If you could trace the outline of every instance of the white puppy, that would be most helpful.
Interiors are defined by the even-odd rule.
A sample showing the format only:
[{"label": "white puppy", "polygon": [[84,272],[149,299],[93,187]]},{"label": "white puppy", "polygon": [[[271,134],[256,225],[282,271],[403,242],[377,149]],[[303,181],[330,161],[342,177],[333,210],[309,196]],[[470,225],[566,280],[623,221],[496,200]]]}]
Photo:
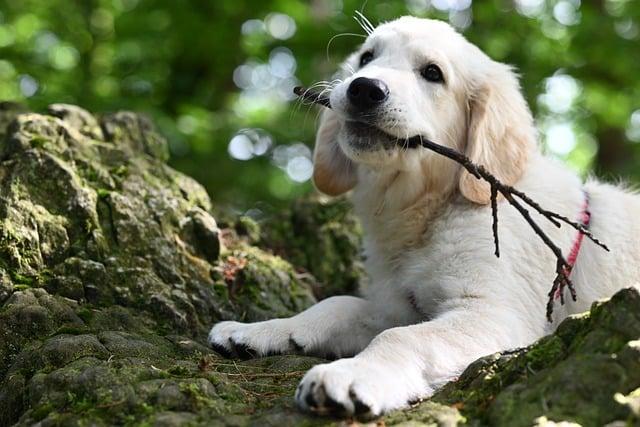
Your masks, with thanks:
[{"label": "white puppy", "polygon": [[[575,174],[539,154],[532,117],[511,68],[489,58],[444,22],[405,17],[379,26],[344,65],[346,78],[331,91],[332,110],[324,111],[316,140],[314,180],[319,190],[334,196],[353,189],[352,201],[365,229],[366,267],[372,283],[361,298],[342,296],[329,298],[293,317],[250,324],[223,321],[210,331],[210,344],[223,352],[262,355],[293,352],[342,358],[313,368],[304,377],[295,395],[300,408],[321,413],[376,415],[431,395],[437,388],[461,373],[469,363],[484,355],[529,344],[548,333],[567,315],[587,310],[592,302],[640,279],[640,198],[619,188],[593,181],[583,183]],[[579,298],[555,309],[553,325],[544,319],[547,294],[555,276],[555,257],[519,214],[504,201],[499,201],[500,258],[494,257],[489,186],[468,174],[457,164],[424,148],[401,149],[395,141],[417,135],[466,153],[474,162],[484,165],[502,181],[528,194],[545,208],[577,220],[590,211],[590,230],[612,249],[608,253],[584,238],[572,276]],[[531,214],[566,255],[575,247],[578,233],[569,227],[556,228],[537,214]]]}]

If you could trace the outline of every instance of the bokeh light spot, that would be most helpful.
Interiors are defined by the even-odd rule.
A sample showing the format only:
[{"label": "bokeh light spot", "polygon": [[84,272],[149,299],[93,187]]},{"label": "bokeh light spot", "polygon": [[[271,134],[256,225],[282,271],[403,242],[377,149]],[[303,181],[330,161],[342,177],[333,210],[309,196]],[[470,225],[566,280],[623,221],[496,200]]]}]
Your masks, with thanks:
[{"label": "bokeh light spot", "polygon": [[59,70],[68,70],[74,68],[77,64],[79,59],[79,55],[77,50],[73,47],[65,44],[60,44],[53,47],[49,52],[49,61],[51,65],[55,68]]},{"label": "bokeh light spot", "polygon": [[19,85],[21,93],[26,97],[31,97],[33,96],[38,92],[39,84],[37,80],[31,76],[26,74],[20,76],[19,81]]},{"label": "bokeh light spot", "polygon": [[230,142],[228,147],[228,151],[231,156],[235,159],[240,160],[250,160],[253,156],[253,145],[251,141],[247,136],[242,134],[238,134],[233,137]]},{"label": "bokeh light spot", "polygon": [[4,25],[0,25],[0,48],[7,47],[13,44],[15,40],[15,37],[13,33],[8,26]]},{"label": "bokeh light spot", "polygon": [[537,17],[543,13],[545,6],[545,0],[515,0],[516,11],[522,15],[529,17]]},{"label": "bokeh light spot", "polygon": [[574,25],[580,22],[580,14],[578,9],[580,5],[580,0],[561,0],[554,5],[553,11],[553,15],[556,20],[561,24],[567,26]]},{"label": "bokeh light spot", "polygon": [[297,156],[289,160],[286,170],[288,175],[293,181],[300,182],[304,182],[310,179],[313,173],[313,165],[311,161],[308,157],[304,156]]},{"label": "bokeh light spot", "polygon": [[561,156],[567,156],[576,146],[577,142],[576,137],[570,122],[561,122],[550,125],[546,130],[545,135],[546,145],[552,153]]},{"label": "bokeh light spot", "polygon": [[559,72],[545,80],[545,92],[539,96],[538,101],[553,113],[560,114],[566,113],[571,109],[576,98],[578,97],[582,90],[577,80],[570,75]]},{"label": "bokeh light spot", "polygon": [[295,33],[297,28],[294,20],[290,16],[280,13],[271,13],[265,19],[265,25],[268,32],[274,38],[281,40],[285,40],[291,38]]},{"label": "bokeh light spot", "polygon": [[636,143],[640,142],[640,109],[634,111],[631,115],[629,120],[629,124],[625,132],[627,138],[631,141]]}]

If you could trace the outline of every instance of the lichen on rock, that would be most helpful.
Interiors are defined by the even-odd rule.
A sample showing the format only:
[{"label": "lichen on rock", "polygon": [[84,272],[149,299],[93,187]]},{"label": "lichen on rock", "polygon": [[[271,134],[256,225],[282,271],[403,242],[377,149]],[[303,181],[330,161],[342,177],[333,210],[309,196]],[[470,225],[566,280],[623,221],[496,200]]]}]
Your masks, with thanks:
[{"label": "lichen on rock", "polygon": [[[353,292],[362,279],[359,226],[344,201],[322,202],[311,199],[296,201],[290,208],[258,222],[248,217],[218,216],[205,190],[197,182],[167,166],[167,145],[148,119],[128,111],[97,117],[78,107],[62,104],[51,105],[46,114],[34,114],[12,103],[0,103],[0,425],[230,425],[312,426],[345,425],[345,421],[310,417],[295,410],[291,396],[301,376],[320,359],[302,356],[276,356],[242,362],[223,359],[206,346],[206,333],[213,323],[227,319],[253,321],[293,315],[328,295]],[[529,425],[568,421],[591,425],[607,424],[633,425],[639,422],[640,356],[640,297],[635,290],[623,290],[607,302],[595,303],[592,312],[566,320],[556,333],[526,348],[484,358],[471,365],[457,382],[447,385],[433,399],[387,415],[376,421],[388,426]]]}]

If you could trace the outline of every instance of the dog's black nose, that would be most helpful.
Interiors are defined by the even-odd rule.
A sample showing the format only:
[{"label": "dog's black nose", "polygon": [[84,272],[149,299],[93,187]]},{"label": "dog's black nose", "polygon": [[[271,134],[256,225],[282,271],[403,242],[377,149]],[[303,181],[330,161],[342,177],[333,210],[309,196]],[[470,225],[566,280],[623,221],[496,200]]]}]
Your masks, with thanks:
[{"label": "dog's black nose", "polygon": [[360,110],[369,110],[379,105],[387,99],[389,95],[389,89],[382,80],[360,77],[353,80],[349,86],[347,92],[349,102],[355,107]]}]

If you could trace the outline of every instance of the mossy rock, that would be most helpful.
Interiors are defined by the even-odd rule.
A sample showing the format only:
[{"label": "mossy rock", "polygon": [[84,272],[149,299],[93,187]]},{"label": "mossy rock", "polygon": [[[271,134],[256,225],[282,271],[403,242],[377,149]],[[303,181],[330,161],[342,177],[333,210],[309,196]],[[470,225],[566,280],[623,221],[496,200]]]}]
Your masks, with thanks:
[{"label": "mossy rock", "polygon": [[312,274],[320,283],[314,287],[315,294],[321,298],[338,294],[354,294],[360,286],[365,286],[365,275],[361,257],[362,243],[360,226],[348,203],[344,198],[331,201],[319,201],[315,199],[303,199],[294,201],[288,209],[267,217],[258,230],[246,224],[249,220],[240,219],[241,227],[259,235],[257,243],[274,251],[290,261],[296,266]]},{"label": "mossy rock", "polygon": [[[201,185],[165,165],[168,147],[149,120],[127,111],[98,118],[76,106],[53,104],[46,114],[33,114],[14,104],[0,103],[0,340],[0,425],[96,425],[319,426],[358,425],[352,420],[335,420],[304,416],[293,407],[292,393],[303,374],[321,360],[303,356],[277,356],[242,362],[223,359],[206,346],[206,333],[214,322],[226,319],[249,321],[293,315],[316,302],[315,296],[352,292],[363,279],[360,255],[360,228],[344,201],[297,200],[290,208],[258,222],[244,216],[214,220],[211,201]],[[547,420],[580,422],[584,425],[637,425],[640,421],[640,298],[637,291],[625,290],[583,315],[566,320],[556,333],[527,348],[481,359],[429,401],[375,420],[380,425],[424,426],[485,425],[543,425]]]},{"label": "mossy rock", "polygon": [[83,304],[106,308],[115,304],[142,310],[168,329],[202,336],[215,321],[230,317],[246,320],[258,320],[248,309],[244,315],[238,314],[237,306],[250,306],[257,302],[257,291],[261,300],[272,291],[274,295],[287,294],[286,300],[281,299],[279,314],[290,315],[314,302],[309,284],[299,279],[287,263],[256,248],[246,248],[256,261],[251,263],[244,274],[247,290],[255,285],[255,292],[244,292],[232,303],[226,298],[220,298],[216,287],[228,285],[216,279],[224,248],[219,237],[220,231],[212,215],[210,199],[200,184],[166,166],[166,143],[148,120],[131,113],[122,112],[97,119],[78,107],[59,104],[50,107],[51,115],[25,113],[16,115],[0,148],[2,159],[0,166],[0,263],[3,273],[2,298],[6,299],[11,289],[37,287]]},{"label": "mossy rock", "polygon": [[636,288],[620,290],[611,300],[594,303],[591,312],[567,318],[554,334],[544,338],[529,347],[486,357],[475,362],[462,375],[459,380],[444,387],[432,400],[458,407],[473,425],[530,426],[543,418],[552,422],[573,422],[585,426],[600,426],[617,421],[624,425],[636,425],[640,420],[638,416],[637,390],[640,386],[640,296]]},{"label": "mossy rock", "polygon": [[[147,369],[167,370],[170,379],[175,366],[197,366],[198,359],[212,354],[204,345],[206,334],[213,323],[226,319],[257,321],[276,315],[289,316],[315,303],[310,284],[317,282],[300,276],[289,263],[271,253],[232,239],[224,247],[220,229],[211,214],[211,201],[201,185],[167,166],[167,145],[149,120],[133,113],[122,112],[97,118],[78,107],[61,104],[52,105],[46,114],[30,113],[13,103],[0,104],[0,122],[3,138],[0,144],[0,351],[0,425],[36,422],[72,425],[82,419],[129,423],[155,416],[154,399],[137,390]],[[175,384],[182,394],[189,378],[210,395],[216,387],[204,385],[205,374],[176,368],[180,379]],[[238,399],[232,404],[217,396],[210,413],[226,414],[242,403],[239,413],[250,411],[243,394],[231,395]],[[214,373],[211,380],[235,391],[234,375],[220,379]],[[245,262],[230,274],[226,268],[232,256]],[[200,410],[187,401],[181,408],[159,405],[169,411]],[[126,397],[124,406],[112,404]],[[121,411],[120,419],[110,416]],[[164,420],[174,419],[165,412]]]}]

